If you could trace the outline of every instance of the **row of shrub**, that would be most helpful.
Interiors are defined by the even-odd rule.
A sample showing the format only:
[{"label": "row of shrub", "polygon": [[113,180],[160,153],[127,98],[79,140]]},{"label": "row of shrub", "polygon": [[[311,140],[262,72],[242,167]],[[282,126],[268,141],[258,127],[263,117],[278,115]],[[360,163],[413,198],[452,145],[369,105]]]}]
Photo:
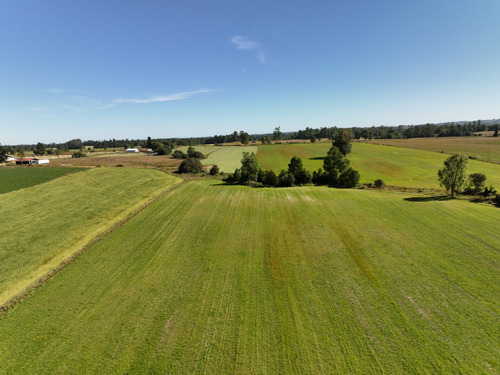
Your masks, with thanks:
[{"label": "row of shrub", "polygon": [[358,172],[349,166],[349,161],[339,150],[336,146],[332,146],[324,160],[323,167],[311,173],[304,168],[302,161],[299,157],[295,156],[291,159],[287,170],[283,170],[277,175],[273,170],[262,170],[258,165],[257,159],[254,153],[245,152],[241,161],[242,165],[241,168],[236,169],[234,173],[228,176],[225,180],[228,183],[243,184],[255,186],[285,187],[298,186],[312,183],[316,185],[327,185],[332,187],[351,188],[356,186],[359,182],[360,177]]},{"label": "row of shrub", "polygon": [[186,154],[180,150],[175,150],[172,155],[173,158],[178,159],[186,159],[191,158],[202,159],[206,158],[204,154],[200,152],[195,150],[191,145],[188,149],[187,154]]}]

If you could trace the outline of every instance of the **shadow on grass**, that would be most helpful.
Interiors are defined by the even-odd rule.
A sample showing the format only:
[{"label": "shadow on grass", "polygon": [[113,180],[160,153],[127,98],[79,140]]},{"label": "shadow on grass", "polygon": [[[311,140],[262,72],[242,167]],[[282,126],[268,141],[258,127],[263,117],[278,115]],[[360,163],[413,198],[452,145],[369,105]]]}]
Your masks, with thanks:
[{"label": "shadow on grass", "polygon": [[312,157],[307,160],[323,160],[327,157],[325,156],[320,156],[318,157]]},{"label": "shadow on grass", "polygon": [[444,195],[440,196],[414,197],[406,198],[402,198],[406,201],[413,202],[420,202],[439,201],[445,201],[453,199],[455,199],[448,195]]}]

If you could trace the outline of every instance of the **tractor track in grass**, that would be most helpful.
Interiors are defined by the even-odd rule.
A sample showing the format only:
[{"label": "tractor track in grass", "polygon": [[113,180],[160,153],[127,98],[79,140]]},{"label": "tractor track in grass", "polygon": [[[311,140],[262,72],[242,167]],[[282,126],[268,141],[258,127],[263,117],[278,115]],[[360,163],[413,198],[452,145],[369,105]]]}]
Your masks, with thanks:
[{"label": "tractor track in grass", "polygon": [[125,218],[116,223],[75,252],[69,257],[58,264],[58,265],[43,276],[0,306],[0,316],[2,315],[37,289],[41,287],[49,280],[56,276],[61,271],[76,260],[81,255],[94,245],[115,231],[136,216],[153,203],[166,194],[186,181],[181,179],[181,181],[158,194],[126,216]]}]

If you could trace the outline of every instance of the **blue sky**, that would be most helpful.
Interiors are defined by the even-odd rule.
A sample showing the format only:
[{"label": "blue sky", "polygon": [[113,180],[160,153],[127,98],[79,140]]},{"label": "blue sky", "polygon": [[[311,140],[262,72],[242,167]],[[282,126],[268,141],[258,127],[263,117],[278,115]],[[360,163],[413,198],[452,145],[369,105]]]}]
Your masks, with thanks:
[{"label": "blue sky", "polygon": [[311,127],[391,125],[500,118],[500,0],[404,0],[254,1],[60,0],[1,0],[0,7],[0,144],[64,142],[74,138],[89,139],[159,138],[205,136],[243,130],[252,134],[270,132],[278,125],[285,132]]}]

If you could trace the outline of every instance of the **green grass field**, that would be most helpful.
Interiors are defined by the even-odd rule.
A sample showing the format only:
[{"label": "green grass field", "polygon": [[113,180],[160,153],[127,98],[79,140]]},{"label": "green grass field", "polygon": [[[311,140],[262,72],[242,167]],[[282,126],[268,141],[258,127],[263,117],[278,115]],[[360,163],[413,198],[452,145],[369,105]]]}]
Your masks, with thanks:
[{"label": "green grass field", "polygon": [[[220,172],[233,173],[235,169],[240,168],[243,152],[253,152],[257,154],[258,146],[197,146],[194,149],[203,153],[206,157],[206,159],[201,160],[203,165],[218,165]],[[189,147],[180,147],[179,149],[186,153],[188,148]]]},{"label": "green grass field", "polygon": [[[412,195],[384,191],[342,190],[319,187],[264,189],[222,185],[212,180],[189,181],[175,188],[97,244],[30,296],[0,317],[0,362],[3,373],[54,373],[287,374],[425,374],[448,373],[475,374],[500,372],[499,297],[499,266],[498,207],[457,200],[420,202],[404,200]],[[19,207],[18,215],[30,210]],[[12,257],[24,259],[17,251]],[[76,179],[88,172],[69,177]]]},{"label": "green grass field", "polygon": [[[0,219],[0,306],[44,275],[112,225],[124,218],[151,198],[180,180],[158,171],[149,169],[99,168],[63,177],[29,188],[0,195],[0,205],[2,212]],[[36,168],[23,168],[27,170]]]},{"label": "green grass field", "polygon": [[79,168],[55,167],[49,167],[31,166],[27,167],[23,166],[18,166],[14,167],[6,167],[0,168],[0,194],[1,194],[41,184],[59,177],[69,174],[80,172],[85,169]]},{"label": "green grass field", "polygon": [[412,148],[451,154],[460,153],[477,158],[477,159],[496,163],[500,163],[500,137],[483,136],[477,137],[448,137],[426,138],[399,139],[389,140],[382,139],[369,141],[373,143],[409,148]]},{"label": "green grass field", "polygon": [[[408,187],[440,189],[437,177],[437,171],[443,167],[443,163],[450,155],[428,151],[363,143],[352,143],[352,153],[347,155],[352,167],[359,171],[361,177],[360,182],[372,182],[376,179],[381,179],[387,184]],[[295,156],[301,157],[305,168],[311,171],[316,170],[324,164],[322,158],[331,146],[329,143],[310,144],[259,146],[257,156],[260,168],[271,169],[278,173],[281,169],[287,169],[291,158]],[[493,185],[500,191],[500,165],[474,160],[469,160],[468,173],[482,172],[487,176],[487,185]]]}]

